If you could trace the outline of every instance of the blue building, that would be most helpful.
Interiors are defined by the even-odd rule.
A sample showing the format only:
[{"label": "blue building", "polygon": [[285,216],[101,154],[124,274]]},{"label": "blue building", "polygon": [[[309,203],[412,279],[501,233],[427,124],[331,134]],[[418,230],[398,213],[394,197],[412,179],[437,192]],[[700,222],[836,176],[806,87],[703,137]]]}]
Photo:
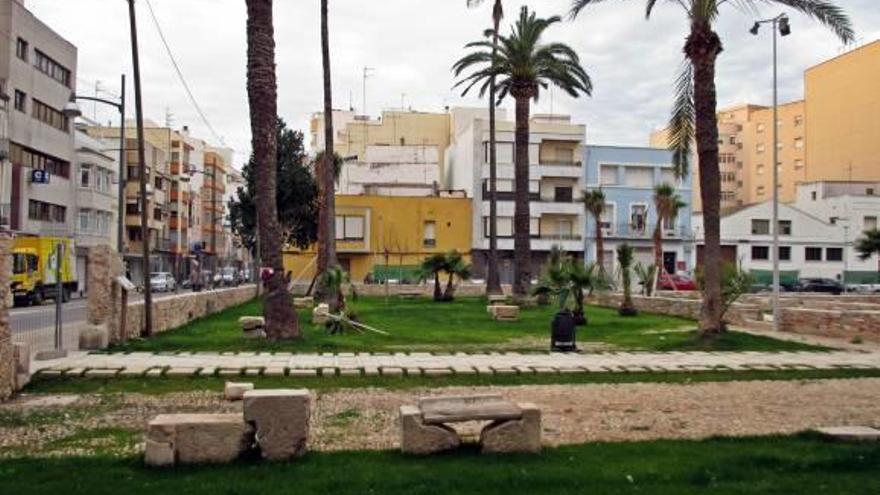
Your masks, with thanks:
[{"label": "blue building", "polygon": [[[665,149],[609,146],[587,146],[585,150],[586,177],[585,182],[588,191],[601,188],[605,192],[606,206],[602,219],[602,227],[605,239],[604,260],[607,273],[614,273],[617,264],[615,250],[619,244],[628,243],[634,248],[636,261],[646,265],[654,263],[652,238],[657,220],[657,214],[653,198],[655,186],[664,183],[672,184],[685,204],[677,218],[670,222],[663,222],[663,265],[668,273],[693,270],[689,263],[692,258],[693,238],[691,225],[692,209],[692,185],[690,176],[680,180],[674,176],[671,152]],[[596,262],[596,224],[594,219],[588,215],[586,228],[585,261]]]}]

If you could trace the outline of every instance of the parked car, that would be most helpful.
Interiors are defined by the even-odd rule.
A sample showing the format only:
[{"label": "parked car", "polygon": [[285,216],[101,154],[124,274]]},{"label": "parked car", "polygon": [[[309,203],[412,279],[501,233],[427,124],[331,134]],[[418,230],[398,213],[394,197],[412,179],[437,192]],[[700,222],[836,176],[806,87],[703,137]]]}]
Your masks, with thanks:
[{"label": "parked car", "polygon": [[173,276],[167,272],[155,272],[151,273],[150,280],[151,292],[169,292],[175,290],[176,282]]},{"label": "parked car", "polygon": [[880,293],[880,284],[847,284],[847,291],[852,293],[865,294],[876,294]]},{"label": "parked car", "polygon": [[830,293],[836,295],[843,293],[843,287],[841,283],[833,279],[821,278],[803,278],[798,281],[795,287],[796,292]]},{"label": "parked car", "polygon": [[681,291],[694,291],[698,290],[697,284],[692,278],[682,275],[676,275],[662,274],[658,282],[658,290]]},{"label": "parked car", "polygon": [[223,268],[220,273],[221,274],[222,284],[225,286],[237,286],[241,284],[238,271],[234,267],[228,266]]}]

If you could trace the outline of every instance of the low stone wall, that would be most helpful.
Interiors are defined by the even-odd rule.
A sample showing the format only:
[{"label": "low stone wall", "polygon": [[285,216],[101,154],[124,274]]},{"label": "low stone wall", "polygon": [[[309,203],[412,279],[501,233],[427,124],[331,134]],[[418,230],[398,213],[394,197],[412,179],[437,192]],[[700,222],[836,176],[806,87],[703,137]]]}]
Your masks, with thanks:
[{"label": "low stone wall", "polygon": [[[797,308],[802,307],[816,309],[845,310],[880,310],[880,294],[858,294],[836,295],[801,293],[789,293],[780,295],[780,307]],[[739,300],[744,303],[759,305],[764,311],[770,311],[772,307],[772,297],[768,294],[749,294],[744,296]]]},{"label": "low stone wall", "polygon": [[[699,319],[702,304],[701,300],[687,297],[649,297],[634,295],[632,299],[635,306],[640,312],[679,317],[694,320]],[[755,304],[734,303],[725,316],[725,320],[732,325],[745,325],[750,321],[754,321],[760,319],[760,308]],[[619,307],[624,297],[621,293],[600,293],[593,297],[592,302],[600,306],[615,308]]]},{"label": "low stone wall", "polygon": [[815,309],[811,308],[780,308],[780,331],[801,334],[850,339],[859,338],[865,341],[880,342],[880,311]]},{"label": "low stone wall", "polygon": [[[387,295],[394,296],[420,294],[425,297],[430,297],[433,295],[434,287],[433,282],[429,284],[389,284],[387,287]],[[466,284],[456,284],[455,295],[461,297],[479,297],[485,295],[486,287],[484,284]],[[364,284],[358,283],[354,285],[358,295],[370,297],[381,297],[386,295],[386,286],[383,284]],[[296,295],[300,296],[305,295],[308,289],[308,285],[302,284],[295,284],[292,291]],[[509,284],[501,287],[506,294],[511,294],[512,290]],[[441,289],[445,291],[446,283],[445,278],[441,280]]]},{"label": "low stone wall", "polygon": [[[233,306],[240,305],[257,297],[257,289],[255,285],[247,285],[241,287],[190,293],[159,299],[153,301],[153,333],[157,334],[180,327],[196,319],[211,315]],[[143,301],[129,303],[127,308],[125,332],[127,338],[137,338],[143,329],[144,305]]]},{"label": "low stone wall", "polygon": [[0,236],[0,403],[10,398],[16,389],[16,362],[14,358],[12,339],[9,321],[9,312],[5,302],[9,291],[12,268],[12,238],[4,231]]}]

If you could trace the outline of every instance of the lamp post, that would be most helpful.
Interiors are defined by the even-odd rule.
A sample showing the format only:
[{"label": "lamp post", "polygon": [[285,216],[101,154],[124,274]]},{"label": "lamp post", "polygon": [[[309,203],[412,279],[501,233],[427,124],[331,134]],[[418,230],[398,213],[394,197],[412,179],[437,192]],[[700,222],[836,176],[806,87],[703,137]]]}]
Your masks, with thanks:
[{"label": "lamp post", "polygon": [[63,112],[67,117],[72,118],[81,116],[82,112],[76,103],[76,100],[81,100],[97,102],[112,106],[118,110],[120,114],[119,157],[118,190],[117,238],[116,240],[117,250],[121,255],[124,249],[123,240],[123,233],[125,229],[125,216],[124,212],[125,202],[125,182],[126,168],[125,159],[126,155],[125,136],[125,101],[126,81],[125,74],[121,74],[121,94],[119,103],[108,100],[95,97],[82,96],[74,94],[71,95],[70,100],[63,110]]},{"label": "lamp post", "polygon": [[773,321],[773,331],[779,331],[780,268],[779,257],[779,166],[778,159],[779,141],[778,102],[778,78],[777,33],[784,37],[791,33],[789,18],[783,13],[773,18],[756,21],[750,31],[752,35],[757,35],[762,24],[772,24],[773,36],[772,50],[773,56],[773,183],[773,211],[772,215],[773,251],[773,295],[772,299]]}]

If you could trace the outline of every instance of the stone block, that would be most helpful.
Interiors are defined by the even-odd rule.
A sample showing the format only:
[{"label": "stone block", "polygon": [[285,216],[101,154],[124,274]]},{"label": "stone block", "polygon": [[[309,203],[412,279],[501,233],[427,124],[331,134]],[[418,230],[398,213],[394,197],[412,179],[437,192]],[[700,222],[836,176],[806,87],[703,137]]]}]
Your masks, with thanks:
[{"label": "stone block", "polygon": [[507,296],[503,295],[489,295],[488,298],[489,305],[504,304],[507,302]]},{"label": "stone block", "polygon": [[239,322],[244,332],[257,329],[262,329],[265,325],[265,321],[264,317],[252,316],[244,316],[239,318]]},{"label": "stone block", "polygon": [[494,305],[492,311],[493,319],[497,321],[517,321],[519,318],[520,309],[518,306],[502,305]]},{"label": "stone block", "polygon": [[482,429],[480,441],[483,453],[536,453],[541,451],[541,410],[532,403],[518,404],[523,413],[520,419],[494,421]]},{"label": "stone block", "polygon": [[427,455],[457,448],[461,442],[457,432],[453,429],[442,424],[434,425],[426,425],[423,421],[419,408],[412,406],[401,406],[399,411],[401,430],[401,449],[404,454]]},{"label": "stone block", "polygon": [[245,339],[267,339],[267,334],[263,328],[256,328],[251,330],[245,330],[243,334]]},{"label": "stone block", "polygon": [[264,459],[275,461],[287,460],[304,455],[306,453],[309,430],[311,396],[308,390],[253,390],[244,393],[244,419],[255,426],[256,434],[256,443]]},{"label": "stone block", "polygon": [[298,297],[294,298],[294,306],[296,310],[305,309],[310,309],[314,307],[314,298],[309,296],[310,297]]},{"label": "stone block", "polygon": [[254,383],[226,382],[224,389],[224,395],[226,400],[231,401],[239,401],[243,399],[245,393],[254,389]]},{"label": "stone block", "polygon": [[95,325],[86,325],[81,331],[79,337],[79,349],[90,351],[104,349],[109,345],[109,329],[107,324],[99,324]]},{"label": "stone block", "polygon": [[322,325],[326,324],[329,320],[329,304],[323,303],[317,306],[313,309],[312,316],[312,323],[316,325]]},{"label": "stone block", "polygon": [[145,442],[145,465],[148,467],[160,468],[165,467],[172,467],[175,463],[175,453],[173,445],[169,442],[158,442],[147,438]]},{"label": "stone block", "polygon": [[175,464],[194,464],[227,463],[234,461],[253,447],[254,433],[253,427],[243,421],[240,414],[168,414],[155,417],[148,425],[147,440],[153,443],[150,459],[167,461],[167,450],[162,450],[162,443],[170,445],[173,450]]}]

